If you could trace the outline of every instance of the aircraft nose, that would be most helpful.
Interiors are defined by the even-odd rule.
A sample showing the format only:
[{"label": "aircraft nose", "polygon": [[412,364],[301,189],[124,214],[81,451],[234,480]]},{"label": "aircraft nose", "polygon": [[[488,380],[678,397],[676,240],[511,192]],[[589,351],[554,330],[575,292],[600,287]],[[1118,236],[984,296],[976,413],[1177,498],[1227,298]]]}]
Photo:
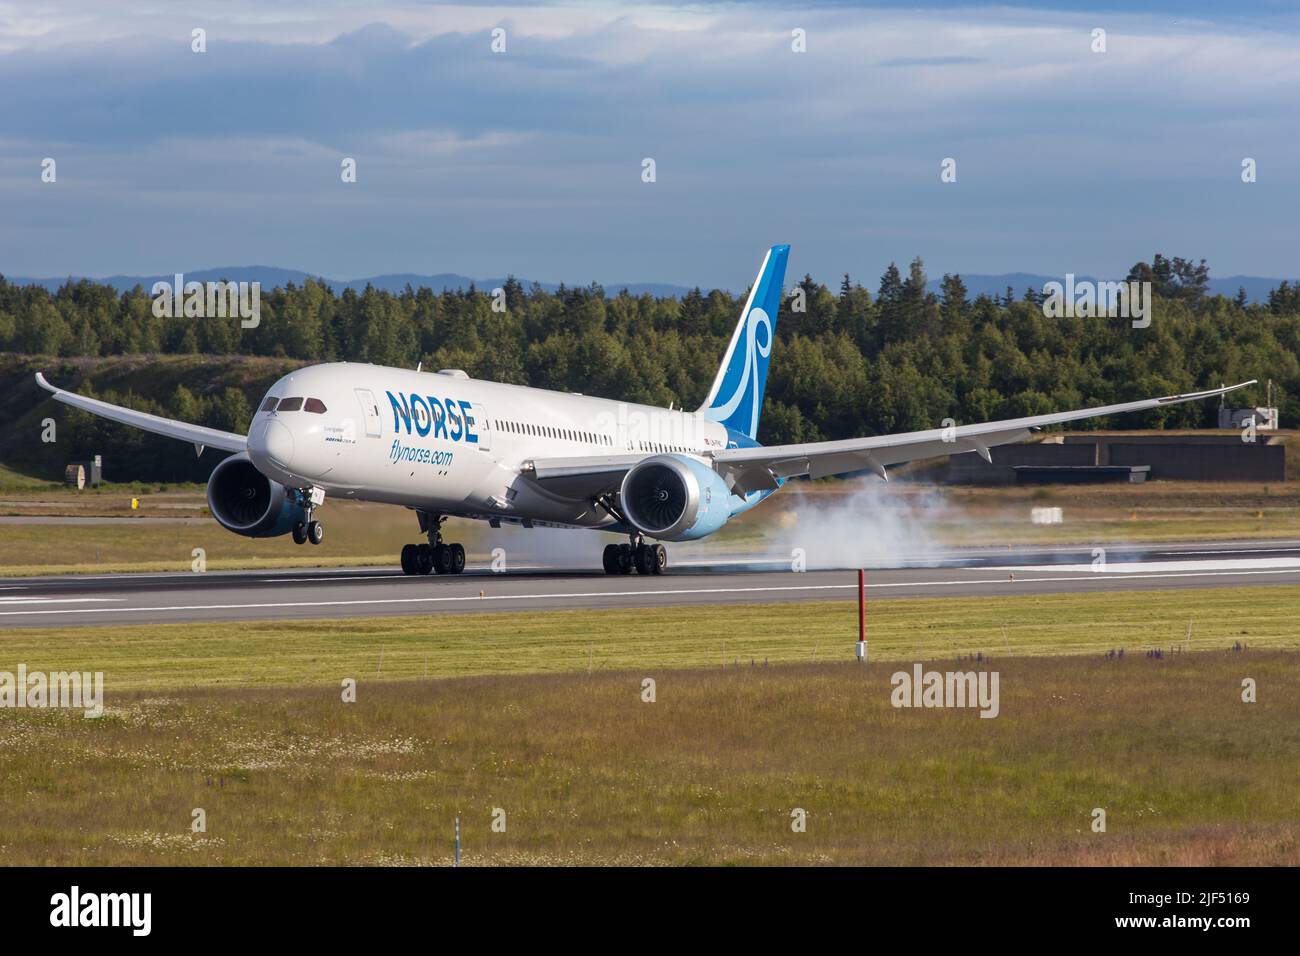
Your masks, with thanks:
[{"label": "aircraft nose", "polygon": [[249,450],[252,457],[256,458],[261,457],[282,469],[288,469],[292,462],[294,451],[294,438],[289,428],[279,421],[271,420],[266,422],[250,436]]}]

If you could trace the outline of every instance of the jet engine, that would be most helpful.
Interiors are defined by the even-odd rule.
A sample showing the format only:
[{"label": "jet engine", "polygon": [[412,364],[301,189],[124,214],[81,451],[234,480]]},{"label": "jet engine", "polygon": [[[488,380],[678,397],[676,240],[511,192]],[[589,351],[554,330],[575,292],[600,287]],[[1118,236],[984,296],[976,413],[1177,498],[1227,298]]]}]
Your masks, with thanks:
[{"label": "jet engine", "polygon": [[731,515],[730,493],[720,476],[704,463],[684,455],[658,455],[643,460],[626,473],[620,488],[620,500],[624,516],[631,525],[647,536],[658,540],[675,541],[693,540],[707,536],[722,527]]},{"label": "jet engine", "polygon": [[277,536],[290,533],[296,525],[306,521],[305,508],[291,500],[285,487],[259,472],[245,453],[239,453],[220,462],[211,474],[207,486],[207,502],[212,515],[226,529],[240,535],[259,538]]}]

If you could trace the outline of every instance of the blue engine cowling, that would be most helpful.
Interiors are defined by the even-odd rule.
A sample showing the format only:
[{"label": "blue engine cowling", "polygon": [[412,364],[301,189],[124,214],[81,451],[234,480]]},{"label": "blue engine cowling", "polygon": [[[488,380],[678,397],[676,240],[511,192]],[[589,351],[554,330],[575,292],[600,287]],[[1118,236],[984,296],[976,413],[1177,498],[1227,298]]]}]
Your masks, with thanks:
[{"label": "blue engine cowling", "polygon": [[280,536],[291,532],[295,525],[306,520],[305,509],[291,500],[285,487],[259,472],[244,452],[222,460],[214,469],[207,484],[207,502],[213,517],[226,529],[240,535],[259,538]]},{"label": "blue engine cowling", "polygon": [[625,474],[620,489],[620,501],[624,516],[631,525],[644,534],[657,540],[682,541],[702,538],[720,529],[731,516],[730,492],[719,475],[704,463],[685,455],[657,455],[641,461]]}]

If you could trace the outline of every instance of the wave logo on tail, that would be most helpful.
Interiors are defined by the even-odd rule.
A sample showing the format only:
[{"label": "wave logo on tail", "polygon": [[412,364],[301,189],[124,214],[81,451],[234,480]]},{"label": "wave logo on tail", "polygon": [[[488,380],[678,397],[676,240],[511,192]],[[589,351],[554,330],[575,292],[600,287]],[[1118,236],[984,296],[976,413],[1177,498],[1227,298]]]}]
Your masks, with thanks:
[{"label": "wave logo on tail", "polygon": [[782,294],[784,276],[789,250],[788,244],[771,247],[765,257],[708,397],[698,410],[699,414],[751,439],[756,438],[774,336],[774,328]]}]

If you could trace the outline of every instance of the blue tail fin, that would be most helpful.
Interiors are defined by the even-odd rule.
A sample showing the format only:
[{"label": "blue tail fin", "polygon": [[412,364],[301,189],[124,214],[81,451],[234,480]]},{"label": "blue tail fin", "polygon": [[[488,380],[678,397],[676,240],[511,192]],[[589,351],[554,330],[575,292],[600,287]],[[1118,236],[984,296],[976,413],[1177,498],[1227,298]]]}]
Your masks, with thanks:
[{"label": "blue tail fin", "polygon": [[790,246],[777,244],[768,251],[707,398],[698,410],[699,414],[751,439],[756,438],[774,335],[774,329],[782,293],[785,269]]}]

